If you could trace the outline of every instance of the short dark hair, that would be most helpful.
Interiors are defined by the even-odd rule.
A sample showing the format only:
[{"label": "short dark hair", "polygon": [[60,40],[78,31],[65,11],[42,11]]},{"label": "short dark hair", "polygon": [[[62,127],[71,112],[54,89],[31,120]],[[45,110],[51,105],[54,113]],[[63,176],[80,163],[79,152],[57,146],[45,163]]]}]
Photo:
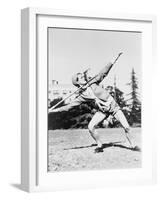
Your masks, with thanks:
[{"label": "short dark hair", "polygon": [[78,82],[79,81],[78,76],[79,75],[83,74],[79,72],[80,73],[75,74],[72,78],[72,82],[74,86],[75,85],[77,87],[79,87],[80,86]]}]

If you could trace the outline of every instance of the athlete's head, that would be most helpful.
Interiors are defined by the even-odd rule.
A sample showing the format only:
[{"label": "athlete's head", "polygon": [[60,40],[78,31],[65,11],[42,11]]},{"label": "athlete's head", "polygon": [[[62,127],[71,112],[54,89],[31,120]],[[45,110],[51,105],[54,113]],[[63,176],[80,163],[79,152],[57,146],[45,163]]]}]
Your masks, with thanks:
[{"label": "athlete's head", "polygon": [[78,73],[74,75],[73,74],[72,81],[73,85],[75,85],[77,87],[81,86],[86,84],[85,75],[84,73]]}]

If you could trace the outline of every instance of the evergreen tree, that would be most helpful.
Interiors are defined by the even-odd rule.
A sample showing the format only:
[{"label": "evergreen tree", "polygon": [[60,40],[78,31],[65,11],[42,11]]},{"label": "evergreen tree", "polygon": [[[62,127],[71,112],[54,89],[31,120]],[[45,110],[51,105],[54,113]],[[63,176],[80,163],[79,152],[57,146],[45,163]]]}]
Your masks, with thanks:
[{"label": "evergreen tree", "polygon": [[129,101],[130,115],[130,119],[129,117],[130,123],[131,125],[136,124],[141,124],[141,103],[139,99],[138,86],[138,82],[135,71],[134,72],[134,68],[133,67],[131,74],[131,79],[130,83],[127,84],[130,85],[131,89],[131,92],[127,95],[130,95],[130,99],[127,101]]}]

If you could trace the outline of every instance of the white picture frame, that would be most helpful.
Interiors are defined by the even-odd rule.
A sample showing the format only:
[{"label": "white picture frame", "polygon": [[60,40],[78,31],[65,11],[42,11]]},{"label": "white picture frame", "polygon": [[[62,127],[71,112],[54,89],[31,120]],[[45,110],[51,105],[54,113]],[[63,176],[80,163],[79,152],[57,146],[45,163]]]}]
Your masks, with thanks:
[{"label": "white picture frame", "polygon": [[[151,70],[151,66],[155,67],[156,35],[156,21],[155,16],[149,15],[112,14],[108,13],[95,13],[57,10],[40,8],[26,8],[22,10],[21,17],[21,186],[23,190],[31,192],[36,191],[50,191],[68,189],[93,188],[110,186],[115,185],[122,185],[151,184],[156,182],[156,164],[155,133],[149,134],[153,131],[152,126],[154,120],[152,116],[153,112],[152,103],[149,94],[149,90],[152,90],[152,85],[149,79],[153,79],[153,73]],[[47,97],[47,69],[45,66],[47,65],[46,40],[40,40],[44,42],[39,43],[39,39],[46,38],[46,33],[47,27],[53,26],[64,27],[84,27],[100,29],[106,26],[109,21],[111,29],[116,29],[130,31],[141,31],[143,34],[143,46],[142,50],[143,60],[143,81],[142,79],[143,85],[143,133],[146,132],[146,138],[143,147],[143,165],[141,169],[112,170],[90,171],[81,172],[49,173],[47,171],[47,114]],[[38,54],[43,55],[39,60]],[[44,122],[42,126],[42,121]]]}]

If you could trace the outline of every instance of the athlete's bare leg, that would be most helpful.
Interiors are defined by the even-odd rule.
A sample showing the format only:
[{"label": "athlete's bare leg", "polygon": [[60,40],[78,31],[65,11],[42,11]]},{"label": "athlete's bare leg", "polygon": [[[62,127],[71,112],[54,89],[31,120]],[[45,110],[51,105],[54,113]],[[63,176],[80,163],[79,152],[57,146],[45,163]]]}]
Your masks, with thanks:
[{"label": "athlete's bare leg", "polygon": [[91,120],[88,126],[89,131],[92,137],[96,142],[98,146],[98,147],[102,147],[102,143],[98,134],[95,128],[106,116],[104,113],[100,112],[96,112],[92,119]]}]

